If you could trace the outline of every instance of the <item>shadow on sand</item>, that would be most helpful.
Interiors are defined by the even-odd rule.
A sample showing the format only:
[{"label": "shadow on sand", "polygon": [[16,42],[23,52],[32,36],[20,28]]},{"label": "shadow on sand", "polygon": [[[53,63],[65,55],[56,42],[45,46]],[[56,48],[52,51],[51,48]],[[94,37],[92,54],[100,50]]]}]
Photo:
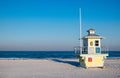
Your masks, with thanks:
[{"label": "shadow on sand", "polygon": [[80,66],[79,62],[75,61],[67,61],[59,59],[52,59],[52,61],[63,63],[69,64],[77,67],[81,67]]}]

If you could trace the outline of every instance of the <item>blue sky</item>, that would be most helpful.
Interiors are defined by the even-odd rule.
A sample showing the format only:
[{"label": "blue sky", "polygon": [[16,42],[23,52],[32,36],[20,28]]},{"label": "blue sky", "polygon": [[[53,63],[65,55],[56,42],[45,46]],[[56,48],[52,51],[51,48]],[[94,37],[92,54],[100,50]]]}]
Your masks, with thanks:
[{"label": "blue sky", "polygon": [[39,50],[43,51],[48,50],[73,50],[73,47],[79,45],[79,39],[78,41],[79,35],[79,8],[82,8],[82,26],[83,35],[87,35],[86,31],[90,28],[92,28],[96,29],[96,33],[105,37],[107,38],[101,42],[111,50],[120,50],[120,22],[120,1],[118,0],[0,0],[0,50]]}]

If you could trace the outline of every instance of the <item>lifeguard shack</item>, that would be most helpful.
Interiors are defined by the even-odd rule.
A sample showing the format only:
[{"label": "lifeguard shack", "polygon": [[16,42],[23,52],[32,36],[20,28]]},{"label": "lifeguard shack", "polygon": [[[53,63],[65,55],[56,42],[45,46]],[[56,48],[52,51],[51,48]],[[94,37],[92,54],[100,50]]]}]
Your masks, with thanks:
[{"label": "lifeguard shack", "polygon": [[88,35],[83,37],[82,39],[83,43],[82,42],[82,47],[76,47],[75,49],[75,53],[78,58],[79,58],[80,66],[87,68],[92,67],[99,67],[103,68],[104,66],[104,62],[107,56],[108,56],[107,49],[107,48],[101,45],[101,39],[102,39],[104,38],[100,36],[95,34],[95,30],[94,29],[90,29],[86,32],[88,32]]}]

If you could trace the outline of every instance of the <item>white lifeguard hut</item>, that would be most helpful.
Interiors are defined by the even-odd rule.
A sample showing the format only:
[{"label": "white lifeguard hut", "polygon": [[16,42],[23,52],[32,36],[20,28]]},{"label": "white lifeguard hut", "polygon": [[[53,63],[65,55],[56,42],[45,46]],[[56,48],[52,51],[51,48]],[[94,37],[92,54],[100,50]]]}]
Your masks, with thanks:
[{"label": "white lifeguard hut", "polygon": [[108,56],[107,49],[107,48],[102,46],[101,43],[101,39],[103,39],[103,37],[99,35],[96,35],[95,33],[95,29],[90,29],[86,32],[88,32],[88,35],[84,36],[82,39],[83,42],[82,47],[76,47],[75,50],[76,56],[78,57],[80,64],[80,66],[87,68],[92,67],[99,67],[103,68],[104,66],[104,62],[107,56]]}]

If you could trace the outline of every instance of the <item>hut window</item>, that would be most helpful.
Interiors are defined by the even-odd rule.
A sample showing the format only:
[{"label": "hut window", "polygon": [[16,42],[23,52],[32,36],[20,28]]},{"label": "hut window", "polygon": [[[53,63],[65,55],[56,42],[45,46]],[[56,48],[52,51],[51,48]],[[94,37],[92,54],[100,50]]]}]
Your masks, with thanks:
[{"label": "hut window", "polygon": [[95,42],[95,46],[99,46],[99,41],[97,39]]}]

